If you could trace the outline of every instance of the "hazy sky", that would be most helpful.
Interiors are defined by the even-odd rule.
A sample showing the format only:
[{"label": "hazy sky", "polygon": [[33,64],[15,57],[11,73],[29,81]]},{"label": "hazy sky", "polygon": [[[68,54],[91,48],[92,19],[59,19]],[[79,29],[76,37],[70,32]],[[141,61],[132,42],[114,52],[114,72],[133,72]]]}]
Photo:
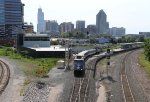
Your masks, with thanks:
[{"label": "hazy sky", "polygon": [[136,34],[140,31],[144,31],[146,32],[150,31],[150,0],[23,0],[21,1],[25,4],[24,11],[25,9],[24,16],[24,21],[27,22],[32,22],[34,25],[36,31],[37,19],[37,12],[39,7],[41,7],[43,11],[45,16],[45,20],[57,20],[57,21],[59,24],[63,22],[68,22],[70,21],[75,24],[76,20],[84,20],[86,21],[86,25],[91,24],[96,24],[96,15],[99,11],[99,10],[103,9],[107,15],[107,20],[109,23],[111,28],[112,27],[116,26],[117,27],[125,27],[126,29],[126,33],[129,34]]}]

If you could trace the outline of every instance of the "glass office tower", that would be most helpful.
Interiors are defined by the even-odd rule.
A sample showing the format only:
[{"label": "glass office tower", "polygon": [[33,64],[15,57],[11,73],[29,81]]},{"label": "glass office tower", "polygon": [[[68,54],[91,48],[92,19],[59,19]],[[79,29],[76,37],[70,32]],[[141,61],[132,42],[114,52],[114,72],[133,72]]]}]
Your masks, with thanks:
[{"label": "glass office tower", "polygon": [[40,33],[44,32],[44,11],[43,13],[42,8],[39,8],[38,11],[38,17],[37,15],[38,19],[37,30],[38,33]]},{"label": "glass office tower", "polygon": [[18,31],[22,29],[23,24],[23,20],[24,10],[23,11],[24,4],[21,3],[21,0],[0,0],[0,38],[6,38],[4,37],[8,38],[8,37],[10,38],[16,35]]},{"label": "glass office tower", "polygon": [[108,29],[110,28],[106,26],[108,25],[107,22],[107,17],[106,13],[102,10],[100,10],[98,14],[96,16],[96,23],[97,33],[100,34],[106,34],[107,30]]}]

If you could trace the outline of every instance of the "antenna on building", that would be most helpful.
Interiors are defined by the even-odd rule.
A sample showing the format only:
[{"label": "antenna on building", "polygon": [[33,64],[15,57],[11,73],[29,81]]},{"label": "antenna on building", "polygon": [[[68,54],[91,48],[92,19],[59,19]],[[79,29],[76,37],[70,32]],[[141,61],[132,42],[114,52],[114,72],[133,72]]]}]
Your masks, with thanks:
[{"label": "antenna on building", "polygon": [[41,5],[39,3],[39,8],[41,8]]}]

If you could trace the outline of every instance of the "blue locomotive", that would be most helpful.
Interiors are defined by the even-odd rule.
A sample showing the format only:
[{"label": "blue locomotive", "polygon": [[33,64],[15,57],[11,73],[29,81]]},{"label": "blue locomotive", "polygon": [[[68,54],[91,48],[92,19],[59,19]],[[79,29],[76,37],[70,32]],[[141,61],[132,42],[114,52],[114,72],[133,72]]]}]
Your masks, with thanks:
[{"label": "blue locomotive", "polygon": [[85,70],[85,62],[88,58],[89,57],[100,52],[100,49],[89,49],[91,50],[86,50],[81,52],[77,54],[74,60],[74,76],[82,76],[80,75],[84,76]]}]

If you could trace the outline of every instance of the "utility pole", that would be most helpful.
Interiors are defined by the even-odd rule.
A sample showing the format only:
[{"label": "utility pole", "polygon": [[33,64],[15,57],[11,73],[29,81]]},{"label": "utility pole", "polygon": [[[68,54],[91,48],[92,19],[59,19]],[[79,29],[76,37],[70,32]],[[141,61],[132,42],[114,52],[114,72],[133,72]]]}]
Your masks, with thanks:
[{"label": "utility pole", "polygon": [[[69,40],[67,41],[65,41],[65,70],[70,70],[69,61]],[[66,47],[67,45],[67,49]],[[66,44],[66,42],[67,42],[67,43]]]},{"label": "utility pole", "polygon": [[67,57],[66,44],[66,39],[65,41],[65,45],[64,43],[65,47],[65,57],[64,61],[65,59],[64,63],[65,65],[64,66],[66,70],[66,63]]},{"label": "utility pole", "polygon": [[67,44],[68,48],[67,59],[67,63],[68,61],[67,66],[67,70],[70,70],[69,61],[70,61],[69,57],[70,49],[69,45],[70,41],[70,39],[68,39],[68,43]]}]

